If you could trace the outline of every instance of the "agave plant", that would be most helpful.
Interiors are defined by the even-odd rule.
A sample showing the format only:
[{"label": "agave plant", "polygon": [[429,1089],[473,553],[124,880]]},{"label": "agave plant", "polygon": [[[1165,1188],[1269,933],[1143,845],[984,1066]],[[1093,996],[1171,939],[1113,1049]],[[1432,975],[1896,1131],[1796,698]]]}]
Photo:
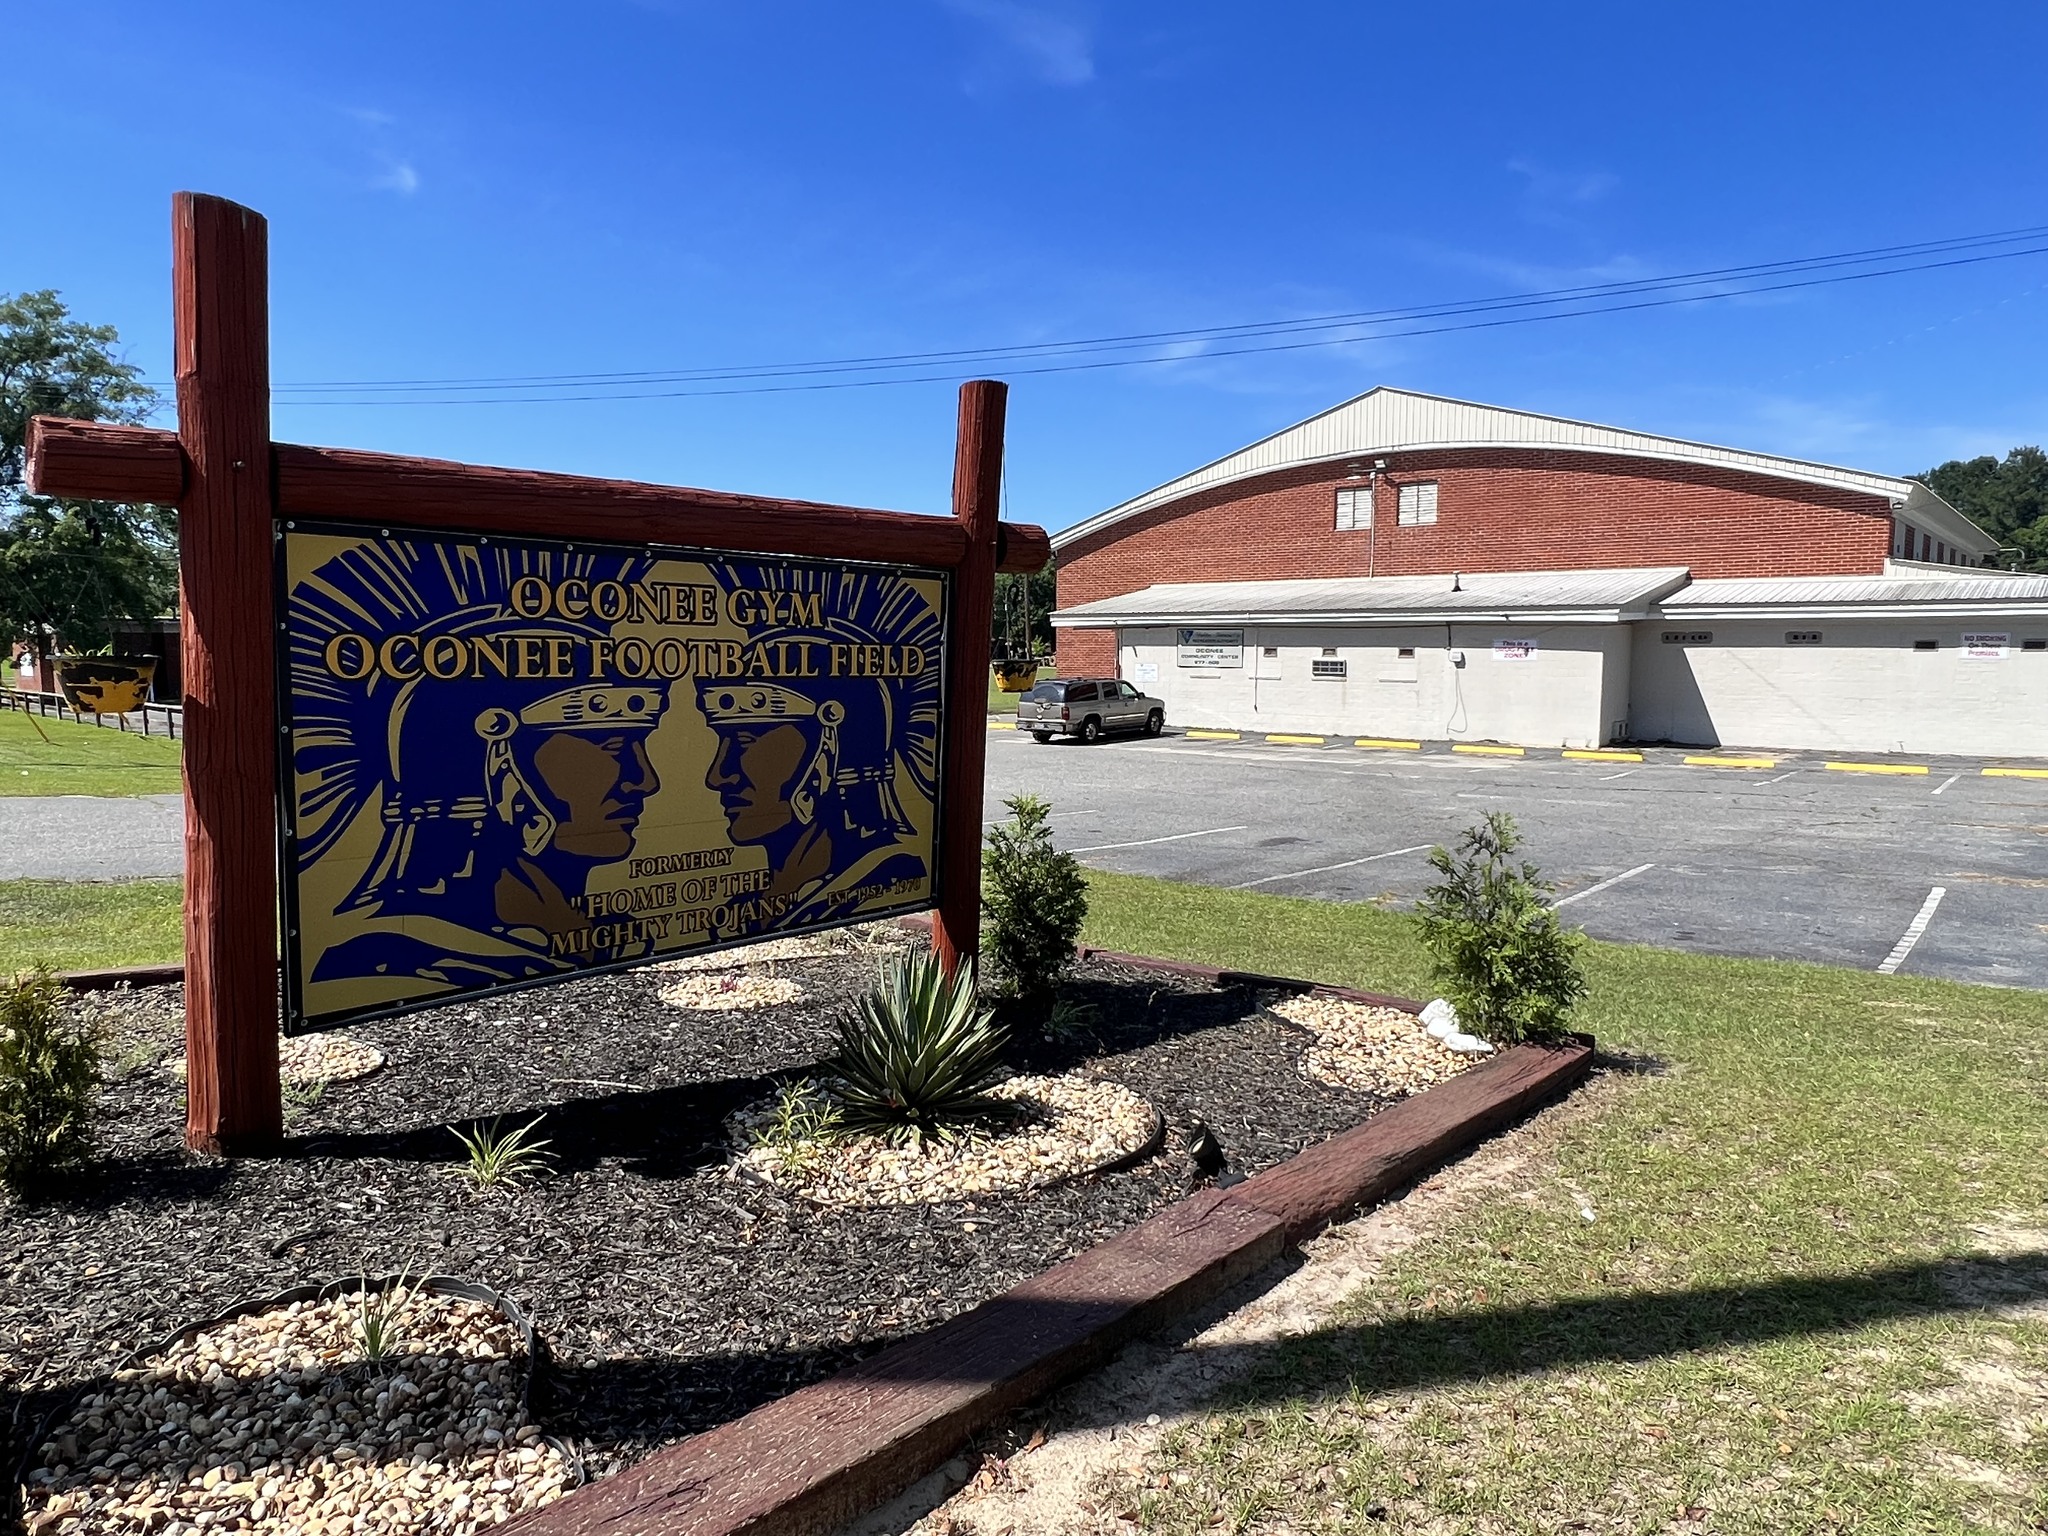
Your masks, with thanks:
[{"label": "agave plant", "polygon": [[855,1001],[851,1015],[840,1021],[838,1055],[828,1064],[847,1129],[878,1132],[898,1143],[945,1138],[985,1105],[984,1096],[1002,1077],[1000,1057],[1006,1038],[990,1011],[979,1006],[972,974],[965,968],[950,979],[936,956],[925,954],[893,960],[882,967],[875,987]]}]

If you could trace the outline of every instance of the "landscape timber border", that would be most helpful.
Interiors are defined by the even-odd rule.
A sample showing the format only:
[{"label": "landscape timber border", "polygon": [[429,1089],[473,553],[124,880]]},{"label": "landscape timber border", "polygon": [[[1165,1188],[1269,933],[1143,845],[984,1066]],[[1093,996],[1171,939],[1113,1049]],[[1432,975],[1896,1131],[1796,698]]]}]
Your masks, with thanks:
[{"label": "landscape timber border", "polygon": [[950,969],[977,952],[986,683],[996,571],[1037,571],[1051,558],[1043,529],[998,522],[1007,386],[985,379],[961,386],[950,518],[279,443],[271,438],[267,223],[259,213],[218,197],[178,192],[171,207],[177,431],[37,416],[28,427],[25,480],[32,493],[63,498],[175,505],[179,511],[182,674],[185,693],[185,965],[188,1084],[186,1144],[222,1154],[270,1152],[282,1141],[277,957],[279,800],[272,542],[283,518],[336,516],[484,535],[534,535],[940,567],[954,574],[948,627],[935,947]]},{"label": "landscape timber border", "polygon": [[[1062,1384],[1104,1363],[1128,1341],[1191,1311],[1271,1265],[1293,1245],[1389,1197],[1583,1081],[1593,1067],[1594,1041],[1581,1035],[1561,1046],[1518,1045],[1234,1186],[1203,1190],[1077,1256],[918,1336],[901,1341],[839,1374],[650,1455],[633,1466],[495,1528],[507,1536],[821,1536],[887,1501],[954,1456],[973,1437]],[[1412,1003],[1336,986],[1090,950],[1093,957],[1179,974],[1413,1007]]]}]

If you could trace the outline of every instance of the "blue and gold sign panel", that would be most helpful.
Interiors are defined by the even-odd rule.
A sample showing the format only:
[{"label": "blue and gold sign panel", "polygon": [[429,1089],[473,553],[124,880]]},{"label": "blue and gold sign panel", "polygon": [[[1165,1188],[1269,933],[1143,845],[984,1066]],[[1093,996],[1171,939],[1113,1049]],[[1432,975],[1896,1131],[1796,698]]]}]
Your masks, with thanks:
[{"label": "blue and gold sign panel", "polygon": [[293,522],[279,530],[287,1029],[297,1032],[590,973],[927,908],[934,904],[946,574],[919,569]]}]

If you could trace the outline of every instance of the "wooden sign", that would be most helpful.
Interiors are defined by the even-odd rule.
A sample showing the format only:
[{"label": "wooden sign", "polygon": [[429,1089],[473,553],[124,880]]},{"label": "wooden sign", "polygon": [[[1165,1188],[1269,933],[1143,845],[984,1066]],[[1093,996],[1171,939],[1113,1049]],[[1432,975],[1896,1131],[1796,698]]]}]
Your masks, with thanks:
[{"label": "wooden sign", "polygon": [[287,521],[281,535],[285,931],[287,1033],[932,907],[939,872],[938,790],[948,573],[939,570]]},{"label": "wooden sign", "polygon": [[[178,432],[36,417],[28,432],[27,485],[40,495],[175,505],[179,509],[185,722],[187,1143],[204,1151],[262,1151],[279,1142],[279,859],[307,908],[297,834],[314,806],[297,775],[318,772],[279,658],[294,656],[293,589],[277,594],[278,549],[300,535],[479,552],[521,539],[535,559],[670,563],[676,586],[713,586],[751,556],[763,592],[862,566],[886,566],[941,618],[940,642],[867,640],[937,651],[942,709],[926,747],[936,755],[933,841],[903,840],[927,864],[937,952],[953,968],[977,951],[986,687],[995,572],[1040,570],[1051,557],[1043,529],[997,522],[1006,386],[975,380],[961,387],[950,518],[273,443],[269,419],[267,224],[258,214],[222,199],[181,192],[173,200],[173,274]],[[526,766],[542,735],[589,742],[591,732],[542,729],[598,704],[592,688],[644,726],[647,753],[674,708],[717,736],[716,714],[736,737],[752,699],[705,698],[694,679],[624,678],[609,670],[453,717],[449,739],[478,742],[485,789],[546,791]],[[385,803],[439,837],[451,826],[479,839],[499,811],[487,802],[485,819],[436,814],[395,790],[358,834],[381,841]],[[610,665],[631,637],[653,646],[661,636],[598,632],[555,582],[547,619],[587,628],[545,638],[611,642]],[[501,946],[554,951],[556,928],[508,919],[492,901],[482,930]],[[597,925],[590,898],[635,884],[629,852],[623,881],[600,853],[584,860],[581,914]],[[567,855],[559,806],[544,807],[558,826],[541,840],[537,810],[515,806],[509,826],[550,860]],[[332,903],[369,931],[379,915],[351,901],[390,899],[368,870]],[[301,1023],[330,1006],[306,979],[305,939],[285,921],[300,962],[285,977],[300,993]],[[431,999],[352,992],[326,1016],[383,1011]],[[775,857],[725,815],[727,848],[765,870]],[[695,833],[663,832],[684,853],[716,849],[715,824],[698,818]],[[758,937],[759,909],[728,920],[706,944]],[[720,641],[746,645],[730,602],[741,582],[719,594]],[[646,824],[651,790],[634,816],[597,807],[600,822]],[[292,764],[292,803],[279,805],[279,750]],[[364,653],[347,643],[335,655],[344,672],[361,668]],[[850,891],[841,872],[820,890],[829,898]],[[390,653],[402,673],[416,663],[401,644]],[[444,641],[432,651],[436,667],[454,665]],[[608,943],[603,964],[630,959]]]}]

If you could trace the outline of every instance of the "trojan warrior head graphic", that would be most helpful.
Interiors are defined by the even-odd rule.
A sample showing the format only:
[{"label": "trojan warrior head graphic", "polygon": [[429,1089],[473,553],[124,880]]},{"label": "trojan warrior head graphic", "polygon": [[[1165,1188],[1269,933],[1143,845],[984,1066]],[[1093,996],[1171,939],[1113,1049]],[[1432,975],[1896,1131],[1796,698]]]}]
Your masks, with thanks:
[{"label": "trojan warrior head graphic", "polygon": [[[593,676],[591,643],[606,640],[610,626],[591,617],[533,616],[513,598],[519,582],[541,592],[634,580],[639,562],[631,558],[421,540],[364,541],[343,549],[292,590],[295,771],[301,872],[348,844],[361,869],[334,909],[382,922],[322,957],[314,979],[403,974],[515,979],[601,958],[563,939],[590,925],[580,906],[589,871],[629,856],[645,800],[659,788],[645,745],[667,705],[667,684]],[[411,919],[433,919],[433,940],[423,949]]]}]

